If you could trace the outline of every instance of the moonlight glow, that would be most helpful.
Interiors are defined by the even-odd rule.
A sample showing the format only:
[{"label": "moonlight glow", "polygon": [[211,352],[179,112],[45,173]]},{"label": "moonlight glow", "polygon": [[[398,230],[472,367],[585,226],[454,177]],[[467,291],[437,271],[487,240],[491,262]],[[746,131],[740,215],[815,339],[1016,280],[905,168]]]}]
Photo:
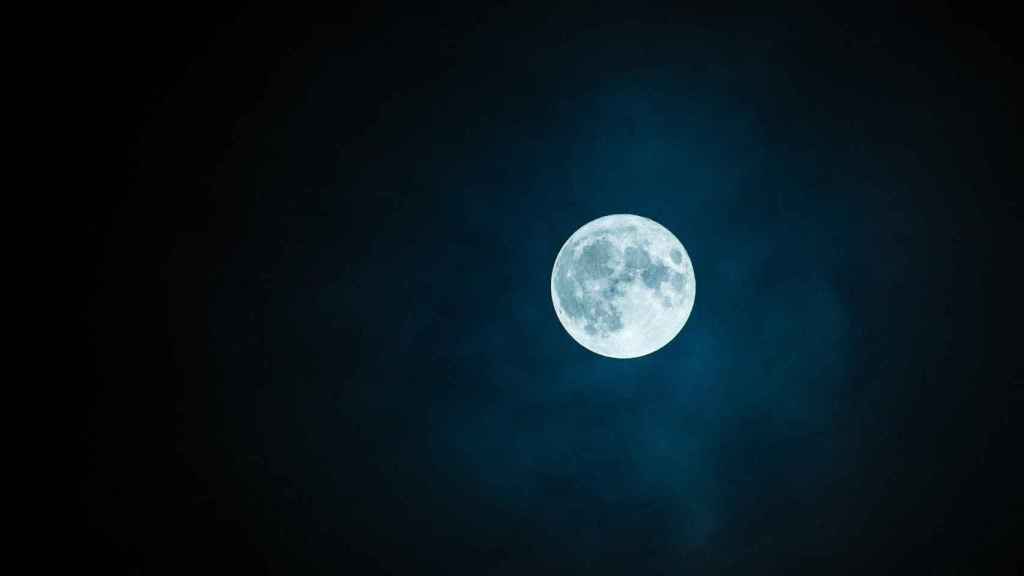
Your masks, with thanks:
[{"label": "moonlight glow", "polygon": [[615,214],[593,220],[576,231],[565,243],[556,257],[551,279],[552,302],[561,324],[578,343],[597,354],[615,358],[633,358],[651,353],[663,347],[677,335],[687,321],[694,303],[695,282],[691,261],[680,241],[667,229],[650,219],[633,215]]}]

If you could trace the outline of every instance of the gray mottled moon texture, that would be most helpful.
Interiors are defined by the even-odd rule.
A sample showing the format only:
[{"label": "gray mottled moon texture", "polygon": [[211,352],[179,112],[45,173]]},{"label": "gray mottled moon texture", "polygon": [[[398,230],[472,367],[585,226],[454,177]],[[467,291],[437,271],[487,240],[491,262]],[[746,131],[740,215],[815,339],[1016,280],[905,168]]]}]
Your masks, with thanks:
[{"label": "gray mottled moon texture", "polygon": [[612,358],[633,358],[649,354],[665,346],[680,332],[689,317],[694,304],[695,280],[691,261],[681,242],[667,229],[651,219],[635,215],[615,214],[596,219],[579,228],[564,244],[556,257],[551,278],[551,296],[558,319],[573,339],[592,352]]}]

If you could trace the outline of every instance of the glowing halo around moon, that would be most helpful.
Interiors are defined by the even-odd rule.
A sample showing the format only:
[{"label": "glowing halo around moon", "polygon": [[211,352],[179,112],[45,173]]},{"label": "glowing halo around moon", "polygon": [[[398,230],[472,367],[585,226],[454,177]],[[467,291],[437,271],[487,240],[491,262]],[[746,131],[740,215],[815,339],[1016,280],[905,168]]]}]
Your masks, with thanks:
[{"label": "glowing halo around moon", "polygon": [[695,295],[695,280],[691,260],[681,242],[667,229],[651,219],[635,215],[615,214],[596,219],[579,228],[564,244],[556,257],[551,276],[551,297],[558,319],[573,339],[592,352],[608,357],[626,359],[647,355],[665,346],[681,331],[692,311]]}]

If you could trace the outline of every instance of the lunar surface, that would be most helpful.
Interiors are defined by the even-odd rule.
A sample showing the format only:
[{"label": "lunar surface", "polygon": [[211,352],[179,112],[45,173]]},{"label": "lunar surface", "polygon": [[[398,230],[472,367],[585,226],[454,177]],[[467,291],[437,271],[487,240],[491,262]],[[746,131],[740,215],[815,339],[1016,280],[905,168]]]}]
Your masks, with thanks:
[{"label": "lunar surface", "polygon": [[585,224],[566,241],[556,257],[551,278],[552,301],[560,322],[573,339],[592,352],[612,358],[633,358],[649,354],[663,347],[678,334],[688,319],[694,304],[695,282],[691,261],[681,242],[668,230],[653,220],[636,215],[616,214],[602,217]]}]

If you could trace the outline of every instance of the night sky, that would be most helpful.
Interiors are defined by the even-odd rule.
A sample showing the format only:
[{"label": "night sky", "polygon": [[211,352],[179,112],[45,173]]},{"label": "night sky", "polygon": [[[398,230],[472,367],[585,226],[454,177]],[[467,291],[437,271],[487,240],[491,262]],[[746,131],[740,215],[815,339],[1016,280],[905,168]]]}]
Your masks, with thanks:
[{"label": "night sky", "polygon": [[[1010,326],[1021,216],[1018,75],[1005,14],[947,10],[693,9],[547,2],[536,6],[421,8],[375,6],[333,16],[252,10],[139,17],[138,26],[106,41],[121,83],[113,101],[129,122],[130,188],[88,200],[90,232],[78,241],[87,303],[83,336],[90,375],[73,401],[81,407],[78,526],[84,565],[105,566],[110,573],[567,574],[1019,573],[1023,552],[1019,432],[1024,380],[1014,374],[1022,339]],[[690,252],[697,283],[696,307],[682,332],[664,349],[632,361],[591,354],[569,337],[552,311],[550,267],[562,243],[582,224],[612,212],[644,215],[670,228]]]}]

